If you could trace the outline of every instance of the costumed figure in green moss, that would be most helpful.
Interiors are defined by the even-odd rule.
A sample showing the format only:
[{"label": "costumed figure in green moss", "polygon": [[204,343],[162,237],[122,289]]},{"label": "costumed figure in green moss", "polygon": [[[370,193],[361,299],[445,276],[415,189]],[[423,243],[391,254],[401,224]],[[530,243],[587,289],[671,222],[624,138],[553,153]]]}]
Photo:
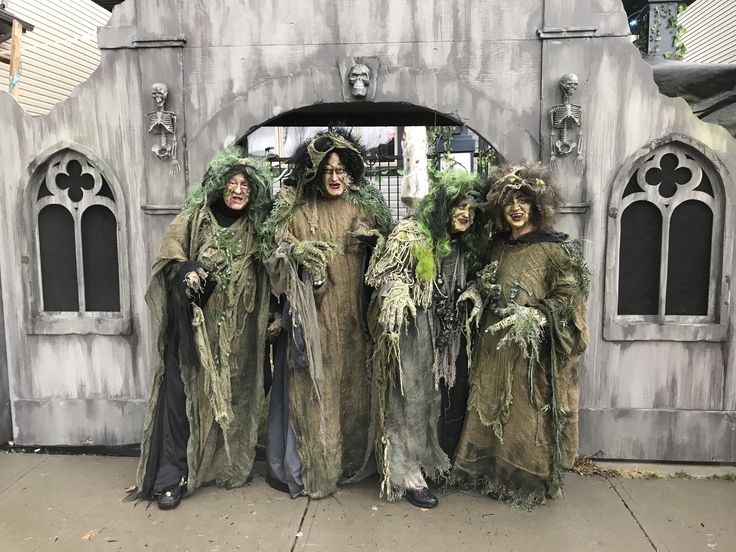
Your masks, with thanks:
[{"label": "costumed figure in green moss", "polygon": [[558,203],[558,195],[545,166],[527,162],[503,166],[491,175],[487,205],[497,230],[492,241],[490,263],[478,274],[477,285],[484,299],[479,339],[470,373],[468,407],[461,437],[454,459],[452,477],[459,485],[479,488],[496,498],[527,510],[561,494],[561,469],[571,467],[578,449],[578,360],[588,342],[586,315],[589,275],[578,244],[566,235],[551,230]]},{"label": "costumed figure in green moss", "polygon": [[370,343],[365,320],[369,292],[364,285],[364,276],[372,249],[381,245],[392,224],[390,211],[378,189],[364,180],[364,149],[348,132],[338,129],[319,133],[295,151],[291,186],[283,186],[265,230],[272,237],[267,265],[274,293],[283,299],[282,332],[274,346],[274,373],[269,412],[267,443],[268,482],[274,487],[290,493],[292,497],[304,494],[317,498],[329,496],[340,483],[357,481],[371,472],[372,428],[371,420]]},{"label": "costumed figure in green moss", "polygon": [[425,476],[435,481],[448,475],[450,461],[441,445],[438,433],[441,411],[441,383],[452,389],[456,378],[456,365],[461,355],[464,363],[471,344],[472,325],[478,322],[482,299],[476,289],[468,284],[469,276],[481,266],[480,254],[488,247],[482,221],[476,220],[478,201],[482,195],[478,177],[472,174],[449,172],[432,174],[434,182],[428,194],[420,202],[413,217],[402,220],[391,233],[380,255],[373,259],[365,281],[376,290],[370,309],[370,325],[376,344],[374,359],[374,382],[378,416],[376,454],[382,475],[381,494],[393,501],[404,496],[415,506],[429,508],[437,505],[437,498],[429,491]]},{"label": "costumed figure in green moss", "polygon": [[272,184],[269,165],[254,157],[243,157],[238,148],[230,148],[212,158],[201,184],[190,190],[183,211],[170,223],[152,269],[152,276],[146,296],[157,331],[157,352],[153,383],[143,433],[137,480],[139,496],[150,499],[155,497],[161,509],[177,507],[183,494],[190,494],[199,486],[210,483],[230,488],[242,485],[248,480],[253,464],[258,422],[264,398],[263,371],[270,291],[267,275],[260,258],[261,246],[258,233],[272,207]]}]

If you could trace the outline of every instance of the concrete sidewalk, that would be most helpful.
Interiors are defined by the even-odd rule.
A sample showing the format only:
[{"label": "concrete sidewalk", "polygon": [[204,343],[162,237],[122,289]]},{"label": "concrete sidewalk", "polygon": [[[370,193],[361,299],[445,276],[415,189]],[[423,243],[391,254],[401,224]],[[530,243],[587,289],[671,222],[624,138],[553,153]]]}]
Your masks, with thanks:
[{"label": "concrete sidewalk", "polygon": [[342,489],[334,496],[323,500],[291,499],[265,485],[263,465],[257,464],[253,483],[234,491],[205,487],[172,511],[160,511],[155,504],[122,502],[127,487],[133,483],[137,460],[132,458],[0,453],[0,552],[49,551],[170,551],[219,552],[234,550],[261,551],[348,551],[355,550],[400,551],[426,550],[472,552],[533,551],[555,552],[601,551],[736,552],[736,483],[731,481],[670,479],[656,480],[586,477],[570,473],[566,478],[565,497],[530,513],[514,510],[487,497],[452,492],[442,497],[438,509],[423,511],[404,502],[388,503],[378,498],[376,479]]}]

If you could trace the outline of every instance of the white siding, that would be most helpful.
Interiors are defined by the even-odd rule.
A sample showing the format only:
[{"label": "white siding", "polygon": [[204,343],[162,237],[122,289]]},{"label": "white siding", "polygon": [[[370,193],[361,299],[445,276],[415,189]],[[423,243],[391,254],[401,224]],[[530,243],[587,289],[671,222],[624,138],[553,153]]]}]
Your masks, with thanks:
[{"label": "white siding", "polygon": [[[23,34],[21,53],[22,72],[17,99],[27,112],[34,115],[44,115],[57,103],[65,99],[77,85],[85,81],[99,64],[100,54],[97,44],[97,27],[107,24],[111,14],[89,0],[8,0],[5,8],[12,14],[34,26],[34,30]],[[8,64],[0,64],[0,90],[8,91]],[[0,45],[0,51],[9,52],[10,40]]]},{"label": "white siding", "polygon": [[696,0],[679,18],[679,23],[685,27],[684,42],[687,52],[683,61],[698,63],[736,63],[736,0]]}]

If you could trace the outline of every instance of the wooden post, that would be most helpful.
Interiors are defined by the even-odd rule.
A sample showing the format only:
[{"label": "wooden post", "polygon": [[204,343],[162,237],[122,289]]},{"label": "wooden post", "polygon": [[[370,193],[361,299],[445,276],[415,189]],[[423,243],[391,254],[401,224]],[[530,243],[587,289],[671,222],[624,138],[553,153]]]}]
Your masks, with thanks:
[{"label": "wooden post", "polygon": [[411,210],[421,198],[427,194],[429,187],[429,180],[427,170],[427,153],[428,147],[425,127],[416,127],[406,126],[404,130],[404,134],[402,138],[402,146],[404,157],[404,173],[402,181],[401,199],[407,207]]},{"label": "wooden post", "polygon": [[[14,20],[12,26],[9,75],[9,82],[12,83],[15,76],[20,73],[21,63],[21,51],[22,25],[18,20]],[[19,83],[16,82],[11,89],[10,93],[12,96],[17,98],[19,91]]]}]

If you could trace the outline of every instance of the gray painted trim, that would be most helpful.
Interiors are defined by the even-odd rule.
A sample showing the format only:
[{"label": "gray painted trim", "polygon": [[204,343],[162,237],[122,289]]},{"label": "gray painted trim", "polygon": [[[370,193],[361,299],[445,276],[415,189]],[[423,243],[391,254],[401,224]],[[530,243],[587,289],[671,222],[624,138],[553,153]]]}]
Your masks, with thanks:
[{"label": "gray painted trim", "polygon": [[161,37],[139,37],[133,36],[133,48],[183,48],[186,44],[187,40],[183,36]]},{"label": "gray painted trim", "polygon": [[559,211],[560,214],[584,214],[588,211],[590,207],[590,203],[567,203],[560,206]]},{"label": "gray painted trim", "polygon": [[184,48],[187,42],[186,38],[182,36],[140,36],[137,34],[139,27],[130,25],[132,26],[110,27],[98,27],[97,39],[99,50],[135,49],[168,48]]},{"label": "gray painted trim", "polygon": [[12,429],[12,415],[10,398],[8,366],[4,311],[2,292],[2,279],[0,275],[0,444],[12,440],[13,436]]},{"label": "gray painted trim", "polygon": [[544,40],[553,39],[555,40],[573,38],[589,38],[595,36],[598,27],[579,26],[581,27],[571,26],[569,27],[545,27],[536,31],[540,39]]},{"label": "gray painted trim", "polygon": [[[734,229],[735,193],[732,186],[724,185],[731,180],[728,170],[715,153],[699,141],[691,137],[673,133],[652,141],[632,155],[620,168],[611,187],[608,206],[607,241],[605,280],[603,339],[610,341],[655,340],[672,341],[726,341],[728,334],[728,325]],[[657,150],[667,149],[672,146],[680,146],[695,156],[699,156],[703,169],[709,177],[716,196],[709,204],[713,211],[713,230],[721,228],[722,232],[713,231],[712,252],[722,250],[721,258],[711,258],[711,281],[717,284],[710,289],[708,317],[636,316],[622,316],[617,313],[619,265],[620,221],[627,202],[621,197],[633,173]],[[714,208],[718,201],[723,202],[720,209]],[[668,235],[666,224],[663,228],[663,235]],[[661,270],[666,274],[666,262]],[[666,249],[662,257],[666,260]]]},{"label": "gray painted trim", "polygon": [[140,207],[144,213],[150,215],[175,215],[180,213],[183,207],[179,205],[144,205]]}]

